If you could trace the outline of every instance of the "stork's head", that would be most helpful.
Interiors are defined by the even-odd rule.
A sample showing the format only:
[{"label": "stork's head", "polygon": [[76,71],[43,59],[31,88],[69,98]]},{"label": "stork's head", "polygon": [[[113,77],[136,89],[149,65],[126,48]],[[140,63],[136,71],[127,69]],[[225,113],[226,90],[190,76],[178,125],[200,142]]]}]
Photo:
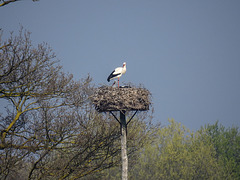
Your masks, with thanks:
[{"label": "stork's head", "polygon": [[126,66],[126,62],[124,62],[123,65],[123,67]]}]

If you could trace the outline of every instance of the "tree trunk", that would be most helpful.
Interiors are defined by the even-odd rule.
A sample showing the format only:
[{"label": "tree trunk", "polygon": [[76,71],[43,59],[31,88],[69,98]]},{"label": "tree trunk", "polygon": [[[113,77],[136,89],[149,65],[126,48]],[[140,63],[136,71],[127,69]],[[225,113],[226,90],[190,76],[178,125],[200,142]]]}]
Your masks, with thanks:
[{"label": "tree trunk", "polygon": [[125,111],[120,111],[121,130],[121,148],[122,164],[122,180],[127,180],[128,178],[128,165],[127,148],[127,126],[126,122]]}]

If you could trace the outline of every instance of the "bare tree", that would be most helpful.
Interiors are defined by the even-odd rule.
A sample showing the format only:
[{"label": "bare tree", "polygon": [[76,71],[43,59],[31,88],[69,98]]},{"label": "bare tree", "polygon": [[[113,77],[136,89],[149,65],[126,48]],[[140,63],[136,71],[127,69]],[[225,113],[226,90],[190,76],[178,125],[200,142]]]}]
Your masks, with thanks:
[{"label": "bare tree", "polygon": [[[113,166],[120,160],[117,158],[119,149],[116,143],[118,143],[116,140],[119,136],[118,128],[116,128],[116,124],[108,122],[94,112],[91,106],[87,106],[83,113],[81,109],[76,109],[67,116],[56,116],[54,120],[48,122],[48,129],[52,129],[49,133],[50,138],[54,138],[54,141],[59,142],[58,139],[62,142],[52,151],[44,150],[39,156],[32,167],[31,172],[29,175],[32,179],[40,178],[47,179],[51,179],[55,178],[60,179],[77,179]],[[58,108],[59,112],[56,114],[66,114],[67,110],[69,114],[69,109],[62,108]],[[53,117],[56,112],[47,112],[49,117]],[[53,132],[59,132],[59,136],[55,137]],[[46,111],[42,113],[46,115]],[[65,140],[61,140],[62,137]]]},{"label": "bare tree", "polygon": [[9,39],[4,43],[0,37],[0,101],[6,104],[6,111],[2,114],[0,124],[0,159],[1,165],[0,178],[9,178],[13,177],[20,172],[19,170],[23,167],[28,170],[28,179],[34,179],[37,177],[56,177],[64,179],[71,176],[72,178],[85,176],[94,172],[113,166],[114,164],[117,149],[113,145],[118,134],[117,128],[111,128],[111,130],[106,131],[109,127],[103,122],[103,117],[96,114],[89,100],[92,90],[90,83],[92,78],[87,77],[79,81],[74,81],[72,75],[63,73],[62,68],[55,60],[55,56],[51,49],[45,44],[39,44],[35,49],[30,40],[30,33],[21,29],[17,37],[12,33]]},{"label": "bare tree", "polygon": [[[24,32],[21,28],[20,35],[16,37],[11,36],[7,43],[1,43],[0,66],[1,70],[0,79],[0,98],[5,100],[12,105],[13,108],[11,113],[9,113],[8,118],[2,121],[1,126],[1,138],[0,149],[4,149],[8,147],[13,147],[17,149],[39,148],[36,145],[32,146],[30,142],[35,138],[34,135],[29,132],[22,132],[22,128],[26,126],[24,115],[28,112],[42,108],[53,108],[63,106],[69,104],[67,97],[68,94],[76,90],[80,85],[72,81],[72,75],[65,75],[61,70],[61,66],[57,65],[53,60],[55,56],[51,49],[45,44],[39,44],[37,48],[33,47],[30,40],[30,33]],[[13,136],[19,140],[12,141]],[[43,102],[52,102],[47,104]],[[21,135],[17,133],[21,131]],[[27,134],[27,137],[22,134]],[[18,132],[15,132],[17,128]]]}]

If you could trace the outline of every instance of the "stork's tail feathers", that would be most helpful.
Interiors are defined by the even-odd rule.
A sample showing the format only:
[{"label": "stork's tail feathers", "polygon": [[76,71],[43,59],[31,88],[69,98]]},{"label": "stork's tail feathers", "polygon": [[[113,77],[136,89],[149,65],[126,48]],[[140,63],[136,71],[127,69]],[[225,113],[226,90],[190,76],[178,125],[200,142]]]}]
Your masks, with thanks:
[{"label": "stork's tail feathers", "polygon": [[110,82],[110,80],[119,75],[120,75],[120,73],[114,74],[115,71],[114,71],[108,76],[107,81]]},{"label": "stork's tail feathers", "polygon": [[107,81],[110,82],[110,81],[113,76],[114,71],[108,76]]}]

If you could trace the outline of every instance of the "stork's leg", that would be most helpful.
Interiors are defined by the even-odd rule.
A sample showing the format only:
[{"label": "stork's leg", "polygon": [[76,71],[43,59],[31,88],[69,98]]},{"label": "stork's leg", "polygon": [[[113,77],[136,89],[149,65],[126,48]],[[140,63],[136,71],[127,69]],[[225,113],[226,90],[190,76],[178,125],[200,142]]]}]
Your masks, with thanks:
[{"label": "stork's leg", "polygon": [[114,81],[112,85],[112,88],[116,83],[116,81]]},{"label": "stork's leg", "polygon": [[119,87],[119,76],[118,78],[118,89]]}]

